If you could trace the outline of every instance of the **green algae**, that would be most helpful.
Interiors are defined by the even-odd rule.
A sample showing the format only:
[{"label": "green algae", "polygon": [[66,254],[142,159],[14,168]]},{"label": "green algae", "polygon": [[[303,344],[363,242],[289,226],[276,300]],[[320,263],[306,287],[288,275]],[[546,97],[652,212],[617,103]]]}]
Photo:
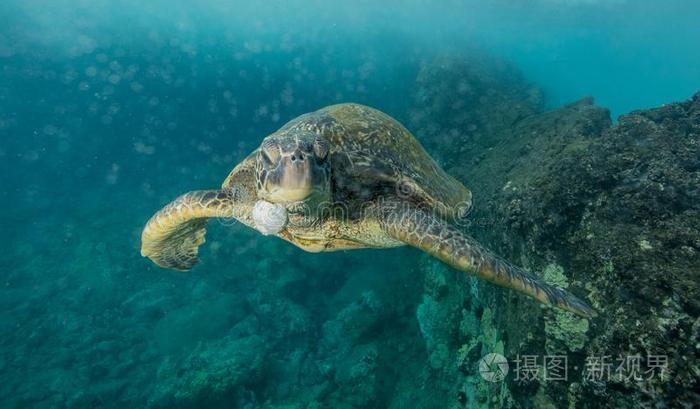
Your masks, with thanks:
[{"label": "green algae", "polygon": [[[554,354],[569,351],[578,351],[585,347],[589,339],[587,335],[589,328],[589,322],[587,319],[578,317],[570,313],[555,309],[550,309],[545,317],[546,350],[548,354]],[[569,284],[563,268],[555,263],[551,263],[545,267],[543,274],[544,280],[550,284],[556,285],[564,288],[568,288]]]}]

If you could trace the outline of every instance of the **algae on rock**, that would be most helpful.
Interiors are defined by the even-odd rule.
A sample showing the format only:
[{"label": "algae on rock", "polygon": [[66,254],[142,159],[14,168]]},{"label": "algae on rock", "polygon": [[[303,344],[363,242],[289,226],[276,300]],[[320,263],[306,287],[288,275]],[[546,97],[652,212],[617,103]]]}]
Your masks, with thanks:
[{"label": "algae on rock", "polygon": [[[545,315],[545,326],[546,342],[545,349],[548,355],[555,355],[559,353],[575,352],[581,350],[587,343],[589,339],[586,334],[589,329],[589,323],[588,319],[578,317],[564,311],[554,309],[550,309]],[[551,263],[544,268],[543,279],[548,283],[565,288],[569,287],[568,281],[563,268],[555,263]]]}]

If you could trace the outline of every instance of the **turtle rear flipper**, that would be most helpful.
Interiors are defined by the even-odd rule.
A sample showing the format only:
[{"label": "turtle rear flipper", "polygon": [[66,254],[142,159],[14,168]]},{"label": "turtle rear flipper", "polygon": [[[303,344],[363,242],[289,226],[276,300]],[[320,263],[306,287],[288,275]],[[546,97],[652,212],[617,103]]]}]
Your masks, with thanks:
[{"label": "turtle rear flipper", "polygon": [[542,303],[555,306],[586,318],[594,317],[596,313],[587,303],[561,288],[547,284],[523,269],[510,264],[494,255],[474,240],[453,226],[425,211],[404,203],[396,202],[385,206],[382,216],[383,227],[390,236],[422,250],[455,268],[503,287],[514,289],[535,299]]},{"label": "turtle rear flipper", "polygon": [[194,191],[183,194],[156,213],[148,222],[144,228],[141,238],[141,255],[149,258],[161,267],[171,268],[184,271],[191,269],[198,260],[197,256],[199,246],[204,243],[205,239],[207,219],[214,217],[221,217],[228,218],[233,217],[236,209],[234,194],[228,190],[207,190],[203,191]]}]

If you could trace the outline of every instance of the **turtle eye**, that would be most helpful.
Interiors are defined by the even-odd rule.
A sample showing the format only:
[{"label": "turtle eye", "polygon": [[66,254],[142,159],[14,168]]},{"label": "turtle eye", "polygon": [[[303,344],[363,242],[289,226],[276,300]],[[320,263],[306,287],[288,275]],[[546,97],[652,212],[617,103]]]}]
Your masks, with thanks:
[{"label": "turtle eye", "polygon": [[273,141],[267,140],[263,142],[260,151],[261,155],[263,159],[268,165],[272,165],[278,160],[280,153],[278,145]]},{"label": "turtle eye", "polygon": [[329,143],[323,138],[317,137],[314,142],[313,147],[314,153],[319,160],[325,160],[329,152]]}]

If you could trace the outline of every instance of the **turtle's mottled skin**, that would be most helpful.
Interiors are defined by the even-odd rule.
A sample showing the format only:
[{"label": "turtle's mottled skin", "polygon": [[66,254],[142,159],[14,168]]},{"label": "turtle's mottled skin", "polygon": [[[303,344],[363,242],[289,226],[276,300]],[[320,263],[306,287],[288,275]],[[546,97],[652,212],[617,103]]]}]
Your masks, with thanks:
[{"label": "turtle's mottled skin", "polygon": [[154,215],[143,230],[141,253],[163,267],[188,271],[197,261],[198,246],[203,244],[207,219],[213,217],[233,217],[253,228],[252,208],[259,199],[286,206],[289,222],[277,236],[311,252],[366,248],[388,248],[407,244],[420,249],[456,268],[501,286],[515,289],[546,304],[551,304],[585,317],[594,316],[594,311],[584,302],[560,288],[548,285],[529,273],[498,258],[454,226],[454,219],[465,216],[471,205],[471,193],[461,183],[444,172],[410,133],[398,122],[380,111],[357,104],[340,104],[298,117],[264,139],[261,146],[234,168],[219,190],[189,192],[181,196]]}]

